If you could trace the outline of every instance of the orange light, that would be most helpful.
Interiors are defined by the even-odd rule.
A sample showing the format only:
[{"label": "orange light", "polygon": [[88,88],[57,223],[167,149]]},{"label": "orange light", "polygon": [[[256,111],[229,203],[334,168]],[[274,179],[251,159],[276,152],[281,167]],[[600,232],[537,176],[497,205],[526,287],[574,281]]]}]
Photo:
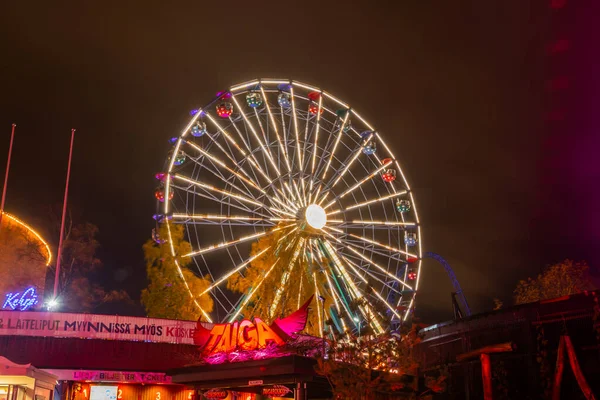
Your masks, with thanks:
[{"label": "orange light", "polygon": [[13,221],[27,230],[32,234],[43,244],[46,249],[47,255],[46,254],[47,259],[46,266],[50,265],[52,258],[52,254],[49,246],[47,242],[42,238],[40,234],[31,227],[16,217],[3,211],[3,215]]}]

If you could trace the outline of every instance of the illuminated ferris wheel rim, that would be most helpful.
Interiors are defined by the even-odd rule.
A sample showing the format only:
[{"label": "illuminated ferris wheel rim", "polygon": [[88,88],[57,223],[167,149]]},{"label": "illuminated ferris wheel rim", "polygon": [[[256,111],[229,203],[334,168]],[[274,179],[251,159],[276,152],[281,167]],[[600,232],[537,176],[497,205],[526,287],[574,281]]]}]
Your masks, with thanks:
[{"label": "illuminated ferris wheel rim", "polygon": [[[365,143],[369,140],[378,140],[389,154],[389,158],[379,162],[383,165],[371,175],[376,176],[387,166],[394,166],[400,174],[405,191],[397,192],[394,187],[394,195],[380,197],[393,199],[405,194],[410,199],[411,211],[414,216],[414,221],[402,225],[413,226],[416,230],[416,234],[418,246],[416,253],[404,252],[406,257],[416,259],[417,268],[416,279],[412,287],[413,293],[410,300],[410,304],[405,312],[404,320],[408,317],[409,313],[413,306],[415,296],[419,285],[422,249],[422,240],[419,220],[413,195],[405,176],[398,162],[378,131],[353,109],[347,104],[329,93],[314,86],[291,80],[277,79],[260,79],[232,86],[228,91],[222,92],[210,103],[205,107],[198,110],[176,140],[172,154],[177,155],[186,144],[195,147],[188,139],[192,128],[199,123],[200,119],[206,117],[206,121],[214,125],[217,131],[214,135],[217,139],[211,138],[210,146],[217,146],[224,151],[217,142],[218,136],[234,135],[233,128],[229,127],[232,132],[227,133],[225,129],[217,122],[217,118],[210,115],[210,107],[221,101],[225,98],[233,100],[237,109],[240,110],[240,105],[235,97],[248,93],[258,93],[267,104],[268,115],[273,123],[276,137],[269,141],[266,137],[264,144],[256,134],[248,116],[243,112],[234,119],[229,118],[236,131],[235,122],[248,123],[260,144],[256,147],[247,149],[241,153],[246,155],[242,160],[231,166],[236,168],[240,167],[250,169],[257,159],[257,154],[264,152],[268,156],[270,163],[277,172],[282,172],[274,179],[267,173],[261,172],[268,181],[267,188],[274,189],[269,193],[263,192],[262,201],[257,206],[267,211],[263,214],[265,220],[269,220],[274,228],[279,224],[283,224],[284,228],[275,229],[285,229],[296,225],[291,222],[301,220],[305,222],[314,230],[322,231],[322,235],[329,237],[333,243],[340,240],[333,235],[340,225],[339,213],[343,214],[346,210],[339,208],[329,208],[341,200],[338,194],[332,201],[323,197],[325,190],[317,194],[314,199],[302,198],[300,184],[304,185],[303,179],[307,175],[303,168],[304,163],[299,149],[301,145],[306,150],[307,142],[306,137],[302,139],[298,134],[297,117],[298,112],[294,107],[294,101],[303,100],[312,104],[317,102],[311,99],[311,94],[318,93],[318,109],[315,115],[317,130],[316,138],[314,143],[311,177],[311,188],[318,185],[321,189],[329,167],[334,159],[337,146],[340,142],[338,138],[329,157],[329,161],[326,165],[322,178],[315,176],[315,164],[316,154],[321,148],[318,143],[319,122],[323,114],[339,118],[339,114],[323,104],[323,98],[346,110],[346,115],[343,119],[344,121],[355,118],[371,131],[371,135],[364,141],[358,132],[350,129],[360,136],[355,140]],[[287,87],[291,98],[292,106],[286,115],[293,114],[289,117],[294,123],[296,130],[296,137],[285,137],[282,141],[277,130],[276,123],[266,98],[268,94],[282,93],[282,86]],[[203,214],[183,215],[179,213],[172,212],[171,201],[172,191],[178,188],[174,182],[182,181],[191,185],[200,183],[177,174],[176,156],[172,156],[168,164],[168,178],[164,182],[164,215],[172,216],[166,221],[168,227],[170,218],[186,218],[190,220],[199,219],[211,219],[199,217],[210,217],[210,214]],[[287,157],[292,152],[298,151],[298,156],[300,160],[300,171],[291,171],[289,165],[289,160],[285,159],[287,165],[288,173],[284,175],[285,167],[284,163],[277,166],[269,152],[278,147],[282,149],[282,153]],[[226,246],[221,244],[204,249],[197,250],[183,256],[195,257],[210,251],[228,247],[230,243]],[[254,179],[248,174],[242,175],[239,169],[235,171],[238,181],[244,180],[252,183]],[[294,173],[300,176],[298,180],[290,180],[292,188],[286,188],[282,182]],[[218,220],[236,219],[235,216],[212,215]],[[197,304],[206,319],[211,321],[210,316]],[[393,225],[388,221],[370,221],[374,223],[378,222],[383,225]],[[289,141],[296,143],[297,150],[289,146]],[[250,239],[262,237],[266,233],[253,235]],[[196,150],[200,151],[202,155],[206,157],[208,153],[204,152],[196,146]],[[296,201],[291,201],[286,197],[288,193]],[[341,179],[337,179],[330,189],[337,185]],[[309,91],[308,95],[302,96],[301,91]],[[173,246],[171,246],[172,255],[176,256]],[[285,120],[283,108],[280,117]],[[312,155],[306,153],[304,161]],[[267,172],[270,164],[265,161]],[[212,279],[220,284],[223,280]],[[342,128],[339,128],[339,135],[342,136]],[[231,161],[237,161],[234,157],[229,157]],[[258,177],[254,170],[254,177],[258,181]],[[342,176],[347,172],[343,169]],[[321,159],[319,159],[319,168],[321,165]],[[323,171],[317,171],[317,176]],[[348,194],[344,192],[342,198]],[[246,199],[252,203],[253,199]],[[259,189],[265,189],[262,185]],[[261,125],[260,130],[264,132]],[[242,143],[246,144],[243,138]],[[329,145],[329,140],[325,146]],[[228,196],[233,194],[228,192]],[[228,204],[230,209],[232,204]],[[168,231],[170,237],[170,227]],[[306,121],[308,125],[308,116]],[[231,113],[227,116],[231,117]],[[351,208],[358,204],[354,204]],[[194,298],[190,290],[190,294]]]}]

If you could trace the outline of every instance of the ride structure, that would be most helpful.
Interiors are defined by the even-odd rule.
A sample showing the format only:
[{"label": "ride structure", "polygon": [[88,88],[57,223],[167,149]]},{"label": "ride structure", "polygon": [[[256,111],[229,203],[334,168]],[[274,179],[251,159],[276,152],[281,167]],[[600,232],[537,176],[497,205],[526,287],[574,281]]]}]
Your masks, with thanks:
[{"label": "ride structure", "polygon": [[449,263],[440,255],[432,252],[427,252],[422,256],[425,258],[432,258],[442,265],[452,283],[454,290],[452,293],[453,310],[455,319],[461,318],[464,316],[471,316],[471,311],[463,291],[455,274]]},{"label": "ride structure", "polygon": [[[422,251],[421,229],[413,194],[397,159],[381,133],[346,103],[319,88],[296,81],[280,79],[261,79],[233,86],[217,95],[207,106],[191,111],[192,118],[179,135],[171,139],[172,146],[163,171],[156,175],[159,185],[155,193],[159,206],[157,224],[183,224],[192,250],[186,254],[172,254],[180,259],[189,257],[197,275],[210,278],[210,286],[202,293],[212,296],[215,307],[211,314],[196,303],[206,321],[237,321],[253,304],[269,302],[269,317],[273,318],[311,294],[322,300],[317,309],[319,330],[323,336],[328,321],[330,335],[369,325],[376,334],[387,331],[384,320],[401,321],[410,317],[420,282]],[[241,295],[229,289],[226,284],[235,276],[244,274],[258,262],[268,259],[270,263],[253,285]],[[276,279],[269,296],[260,285],[268,279]],[[152,236],[161,244],[172,239],[159,237],[156,230]],[[398,143],[402,135],[395,132]]]}]

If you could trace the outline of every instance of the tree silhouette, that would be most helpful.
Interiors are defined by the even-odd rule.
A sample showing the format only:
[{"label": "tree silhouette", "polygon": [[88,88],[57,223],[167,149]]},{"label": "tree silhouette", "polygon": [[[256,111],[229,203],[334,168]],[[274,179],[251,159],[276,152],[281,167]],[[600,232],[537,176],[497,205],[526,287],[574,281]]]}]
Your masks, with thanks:
[{"label": "tree silhouette", "polygon": [[594,287],[589,274],[589,266],[584,262],[576,262],[568,259],[548,267],[534,279],[534,277],[519,281],[514,291],[514,296],[515,304],[521,304],[559,297],[578,293],[587,290],[592,290]]}]

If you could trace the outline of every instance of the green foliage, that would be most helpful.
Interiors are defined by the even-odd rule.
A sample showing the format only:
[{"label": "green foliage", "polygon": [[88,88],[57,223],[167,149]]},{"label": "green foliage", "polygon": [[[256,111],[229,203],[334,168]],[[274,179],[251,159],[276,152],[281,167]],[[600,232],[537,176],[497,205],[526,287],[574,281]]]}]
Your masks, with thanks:
[{"label": "green foliage", "polygon": [[584,262],[576,262],[567,259],[562,262],[549,266],[540,274],[535,279],[531,278],[519,281],[514,293],[515,304],[521,304],[559,297],[578,293],[587,290],[593,290],[594,286],[591,281],[589,273],[589,266]]},{"label": "green foliage", "polygon": [[[211,285],[208,277],[199,277],[186,267],[192,262],[191,257],[182,257],[178,256],[191,252],[191,245],[184,240],[184,231],[182,225],[172,225],[168,226],[164,223],[159,230],[160,237],[165,239],[169,237],[167,228],[170,228],[173,243],[156,244],[153,240],[149,240],[143,245],[143,249],[147,265],[148,287],[142,291],[141,300],[149,317],[185,320],[197,320],[202,315],[198,305],[208,314],[213,310],[213,301],[209,293],[199,295]],[[171,244],[174,248],[177,256],[173,257],[171,250]]]}]

